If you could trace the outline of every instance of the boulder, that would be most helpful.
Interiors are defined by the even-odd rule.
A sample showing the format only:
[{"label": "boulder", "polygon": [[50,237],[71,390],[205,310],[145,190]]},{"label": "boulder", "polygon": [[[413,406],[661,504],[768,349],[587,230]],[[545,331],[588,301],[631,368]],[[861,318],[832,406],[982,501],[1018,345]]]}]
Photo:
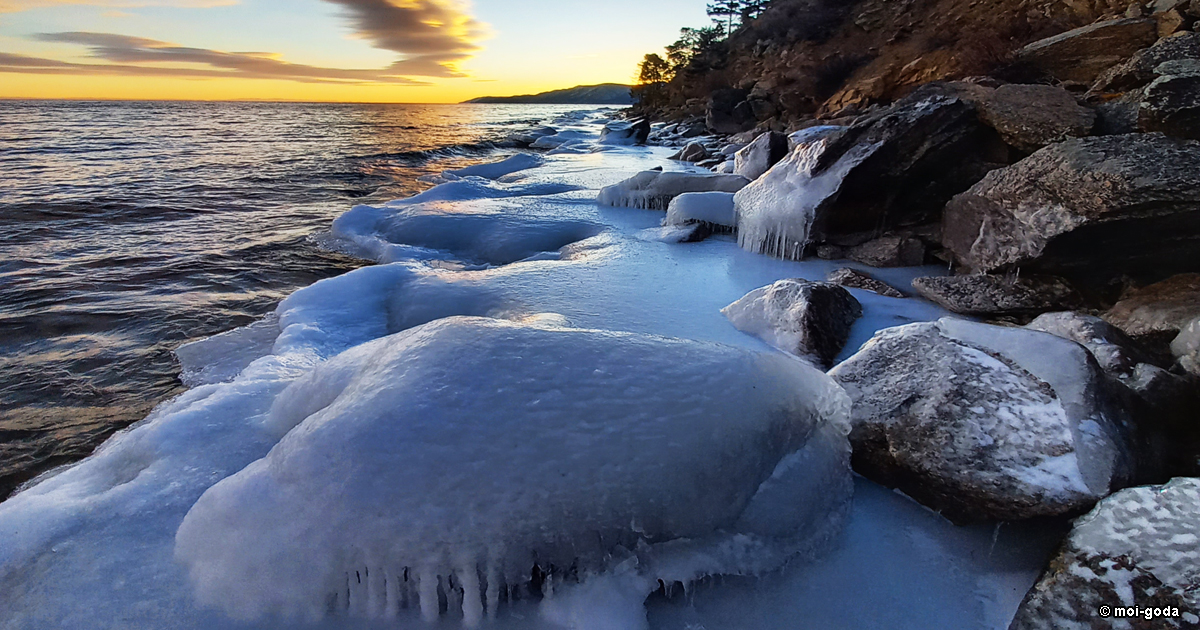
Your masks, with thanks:
[{"label": "boulder", "polygon": [[1200,59],[1200,33],[1189,32],[1161,39],[1152,46],[1136,53],[1128,61],[1113,68],[1101,75],[1093,85],[1090,92],[1099,94],[1104,93],[1125,92],[1146,86],[1158,76],[1155,71],[1161,64],[1171,61],[1190,59]]},{"label": "boulder", "polygon": [[647,140],[652,129],[648,119],[644,119],[636,122],[624,121],[613,121],[606,124],[601,132],[599,143],[606,145],[629,145],[644,144]]},{"label": "boulder", "polygon": [[[1093,511],[1077,520],[1062,547],[1036,585],[1027,594],[1008,630],[1057,630],[1065,628],[1111,629],[1126,628],[1196,628],[1200,623],[1200,546],[1200,479],[1182,477],[1165,485],[1125,489],[1101,501]],[[1141,615],[1114,615],[1113,607],[1142,609]],[[1152,619],[1144,617],[1151,610]]]},{"label": "boulder", "polygon": [[1183,12],[1177,9],[1171,9],[1154,15],[1157,25],[1157,32],[1160,37],[1168,37],[1185,29],[1190,25],[1191,20],[1186,17]]},{"label": "boulder", "polygon": [[681,194],[691,192],[737,192],[749,183],[747,179],[739,175],[705,173],[666,172],[654,170],[642,172],[622,182],[601,188],[596,202],[601,205],[658,210],[667,210],[672,199]]},{"label": "boulder", "polygon": [[1027,315],[1078,307],[1083,301],[1079,293],[1061,278],[1050,276],[1023,276],[1014,278],[978,274],[969,275],[915,278],[911,285],[923,297],[955,313],[970,315]]},{"label": "boulder", "polygon": [[902,235],[886,235],[849,248],[847,255],[850,260],[874,267],[907,267],[918,266],[924,263],[925,257],[925,247],[923,242],[918,238]]},{"label": "boulder", "polygon": [[1033,67],[1061,81],[1091,85],[1100,74],[1123,62],[1138,51],[1153,44],[1159,36],[1156,19],[1125,18],[1099,22],[1031,43],[1017,52],[1017,60]]},{"label": "boulder", "polygon": [[979,114],[982,120],[995,129],[1006,143],[1021,151],[1032,152],[1048,144],[1061,141],[1071,137],[1080,137],[1090,135],[1097,116],[1094,111],[1078,104],[1073,96],[1063,88],[1049,85],[1029,85],[1007,84],[989,92],[979,103]]},{"label": "boulder", "polygon": [[1083,284],[1100,283],[1123,274],[1145,279],[1159,279],[1180,271],[1200,268],[1200,142],[1169,138],[1160,134],[1135,134],[1074,139],[1048,146],[1010,167],[993,171],[968,191],[952,199],[944,210],[943,243],[966,269],[977,271],[1018,269],[1061,275]]},{"label": "boulder", "polygon": [[1138,431],[1138,447],[1139,476],[1142,482],[1160,483],[1174,477],[1200,475],[1200,424],[1197,420],[1196,411],[1200,406],[1200,378],[1193,374],[1178,374],[1148,363],[1137,364],[1130,376],[1120,379],[1136,397],[1129,406]]},{"label": "boulder", "polygon": [[1188,273],[1174,276],[1166,280],[1136,290],[1115,304],[1102,318],[1114,325],[1132,337],[1146,339],[1154,342],[1169,343],[1194,319],[1200,316],[1200,274]]},{"label": "boulder", "polygon": [[1136,342],[1119,329],[1098,317],[1075,312],[1054,312],[1041,315],[1028,324],[1026,328],[1048,333],[1078,343],[1086,348],[1105,372],[1116,377],[1126,377],[1132,374],[1138,364],[1148,360]]},{"label": "boulder", "polygon": [[707,129],[713,133],[724,134],[735,134],[753,128],[757,122],[754,111],[746,100],[749,93],[745,90],[728,88],[718,90],[713,93],[709,101],[706,112],[705,122]]},{"label": "boulder", "polygon": [[860,289],[873,292],[886,297],[897,298],[905,298],[904,294],[893,287],[881,281],[862,271],[850,268],[840,268],[831,273],[828,277],[828,282],[844,287]]},{"label": "boulder", "polygon": [[750,144],[736,152],[734,156],[734,173],[742,175],[751,180],[757,179],[773,166],[787,156],[789,149],[788,137],[781,133],[775,132],[768,132],[762,134]]},{"label": "boulder", "polygon": [[881,330],[856,354],[829,372],[852,398],[852,437],[854,469],[871,480],[897,489],[954,520],[1013,520],[1081,512],[1126,482],[1133,469],[1127,417],[1108,390],[1108,380],[1080,345],[1045,333],[949,319]]},{"label": "boulder", "polygon": [[667,159],[689,162],[698,162],[704,160],[710,156],[704,145],[696,142],[691,142],[679,151]]},{"label": "boulder", "polygon": [[862,316],[862,305],[844,288],[834,284],[808,281],[803,279],[788,279],[752,291],[721,311],[737,329],[759,338],[781,350],[807,359],[816,365],[828,368],[847,342],[853,323]]},{"label": "boulder", "polygon": [[1191,59],[1166,62],[1155,70],[1161,75],[1146,87],[1142,99],[1138,120],[1139,130],[1146,132],[1161,132],[1172,136],[1200,140],[1200,60]]}]

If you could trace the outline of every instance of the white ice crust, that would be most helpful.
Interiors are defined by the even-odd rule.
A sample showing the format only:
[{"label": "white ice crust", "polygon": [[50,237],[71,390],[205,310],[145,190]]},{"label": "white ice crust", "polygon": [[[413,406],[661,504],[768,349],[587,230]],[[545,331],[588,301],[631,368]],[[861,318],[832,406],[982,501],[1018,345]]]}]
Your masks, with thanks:
[{"label": "white ice crust", "polygon": [[597,199],[600,205],[658,210],[666,210],[673,199],[682,194],[692,192],[737,192],[748,184],[749,180],[739,175],[704,173],[645,171],[620,183],[602,188]]},{"label": "white ice crust", "polygon": [[683,225],[697,222],[708,223],[732,228],[736,226],[736,215],[734,207],[734,194],[727,192],[701,192],[697,193],[684,193],[671,200],[665,221],[665,225]]}]

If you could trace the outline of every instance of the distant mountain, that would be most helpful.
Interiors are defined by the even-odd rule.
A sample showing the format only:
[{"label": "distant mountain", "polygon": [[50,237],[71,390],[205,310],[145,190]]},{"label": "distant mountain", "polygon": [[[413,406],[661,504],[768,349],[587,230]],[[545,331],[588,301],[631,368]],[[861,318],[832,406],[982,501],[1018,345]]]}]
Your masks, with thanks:
[{"label": "distant mountain", "polygon": [[590,86],[579,86],[536,94],[505,97],[482,97],[466,101],[468,103],[491,104],[594,104],[631,105],[635,102],[631,94],[631,86],[610,83]]}]

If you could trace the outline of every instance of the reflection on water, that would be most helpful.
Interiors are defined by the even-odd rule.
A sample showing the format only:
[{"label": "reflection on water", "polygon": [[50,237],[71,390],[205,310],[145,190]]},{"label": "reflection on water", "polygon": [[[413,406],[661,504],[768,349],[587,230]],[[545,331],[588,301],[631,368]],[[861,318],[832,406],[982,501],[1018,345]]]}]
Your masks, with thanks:
[{"label": "reflection on water", "polygon": [[307,238],[353,204],[407,196],[418,190],[417,176],[475,162],[499,150],[491,142],[570,107],[203,103],[18,102],[0,103],[0,499],[36,472],[83,456],[114,431],[144,416],[151,406],[182,390],[171,350],[182,343],[252,322],[294,289],[353,268],[359,262],[317,249]]}]

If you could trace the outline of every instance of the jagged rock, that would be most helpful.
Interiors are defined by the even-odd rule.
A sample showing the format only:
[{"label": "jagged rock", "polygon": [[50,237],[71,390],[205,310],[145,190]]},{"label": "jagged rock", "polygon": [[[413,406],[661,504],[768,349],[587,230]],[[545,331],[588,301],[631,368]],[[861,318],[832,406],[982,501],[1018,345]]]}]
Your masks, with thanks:
[{"label": "jagged rock", "polygon": [[[1101,501],[1092,512],[1077,520],[1064,545],[1035,586],[1028,593],[1008,630],[1060,630],[1066,628],[1108,629],[1133,628],[1196,628],[1200,621],[1200,543],[1200,479],[1179,478],[1163,486],[1128,488]],[[1141,607],[1143,615],[1112,615],[1113,607]],[[1170,609],[1167,614],[1146,620],[1144,609]],[[1109,616],[1101,615],[1102,607],[1109,607]]]},{"label": "jagged rock", "polygon": [[706,148],[700,143],[693,142],[688,144],[682,149],[667,159],[689,162],[698,162],[707,158],[709,154]]},{"label": "jagged rock", "polygon": [[1087,285],[1124,274],[1144,278],[1161,278],[1182,270],[1200,269],[1200,142],[1180,140],[1155,133],[1074,139],[1048,146],[1010,167],[994,171],[968,191],[952,199],[944,210],[943,243],[971,271],[990,271],[1015,268],[1060,275]]},{"label": "jagged rock", "polygon": [[724,89],[713,92],[706,113],[705,121],[707,129],[713,133],[726,134],[735,134],[753,128],[757,121],[753,111],[745,99],[748,95],[747,90],[733,89]]},{"label": "jagged rock", "polygon": [[1042,314],[1025,327],[1047,333],[1082,344],[1092,355],[1104,371],[1113,376],[1126,376],[1131,375],[1137,365],[1148,360],[1136,343],[1121,330],[1098,317],[1074,312],[1056,312]]},{"label": "jagged rock", "polygon": [[1015,278],[978,274],[969,275],[915,278],[911,284],[921,296],[955,313],[973,315],[1034,314],[1079,307],[1082,303],[1082,298],[1077,291],[1062,279],[1051,276],[1023,276]]},{"label": "jagged rock", "polygon": [[776,132],[768,132],[762,134],[751,143],[735,153],[734,160],[735,164],[733,172],[744,176],[752,181],[758,178],[787,155],[789,148],[789,142],[786,135]]},{"label": "jagged rock", "polygon": [[1170,347],[1172,354],[1182,369],[1193,375],[1200,375],[1200,318],[1192,320],[1182,328],[1180,332],[1172,342]]},{"label": "jagged rock", "polygon": [[1061,81],[1081,83],[1089,86],[1103,72],[1123,62],[1138,51],[1153,44],[1157,38],[1157,22],[1153,19],[1125,18],[1100,22],[1031,43],[1017,52],[1017,59],[1042,71]]},{"label": "jagged rock", "polygon": [[1109,70],[1099,77],[1092,87],[1092,93],[1124,92],[1146,86],[1156,78],[1155,69],[1165,62],[1189,59],[1200,59],[1200,33],[1187,32],[1161,39],[1152,46],[1136,53],[1128,61]]},{"label": "jagged rock", "polygon": [[1136,290],[1116,304],[1103,315],[1103,319],[1119,328],[1132,337],[1167,343],[1195,318],[1200,317],[1200,274],[1188,273],[1174,276],[1166,280]]},{"label": "jagged rock", "polygon": [[1082,346],[1044,333],[949,319],[882,330],[856,354],[829,372],[851,396],[853,461],[856,470],[871,480],[900,489],[920,502],[956,520],[1012,520],[1080,512],[1124,483],[1133,470],[1126,415],[1108,390],[1108,381]]},{"label": "jagged rock", "polygon": [[1159,13],[1154,16],[1157,23],[1157,32],[1160,37],[1168,37],[1187,28],[1190,24],[1190,20],[1178,9],[1171,10]]},{"label": "jagged rock", "polygon": [[1159,65],[1156,71],[1161,75],[1146,87],[1140,109],[1138,123],[1140,130],[1147,132],[1162,132],[1169,135],[1200,140],[1200,60],[1190,59],[1172,61]]},{"label": "jagged rock", "polygon": [[803,279],[788,279],[752,291],[721,311],[737,329],[759,338],[779,349],[810,360],[815,364],[827,368],[845,345],[852,325],[862,314],[862,306],[846,289],[834,284],[808,281]]},{"label": "jagged rock", "polygon": [[1096,115],[1094,111],[1077,103],[1074,97],[1063,88],[1045,85],[1029,85],[1007,84],[989,92],[979,103],[981,119],[998,131],[1006,143],[1022,151],[1032,152],[1048,144],[1072,137],[1088,136],[1095,123]]},{"label": "jagged rock", "polygon": [[843,287],[855,288],[870,291],[886,297],[899,298],[905,298],[904,294],[893,287],[875,278],[864,272],[850,268],[840,268],[831,273],[828,277],[828,281]]},{"label": "jagged rock", "polygon": [[905,267],[918,266],[924,263],[925,255],[925,247],[923,242],[918,238],[900,235],[886,235],[850,248],[848,252],[848,259],[874,267]]},{"label": "jagged rock", "polygon": [[1007,159],[1007,150],[994,131],[980,123],[972,105],[962,100],[919,89],[889,109],[861,119],[848,128],[830,134],[829,146],[819,157],[813,171],[818,172],[849,166],[838,191],[818,207],[808,237],[815,242],[825,241],[830,235],[858,233],[924,223],[937,219],[938,211],[952,195],[965,190]]}]

